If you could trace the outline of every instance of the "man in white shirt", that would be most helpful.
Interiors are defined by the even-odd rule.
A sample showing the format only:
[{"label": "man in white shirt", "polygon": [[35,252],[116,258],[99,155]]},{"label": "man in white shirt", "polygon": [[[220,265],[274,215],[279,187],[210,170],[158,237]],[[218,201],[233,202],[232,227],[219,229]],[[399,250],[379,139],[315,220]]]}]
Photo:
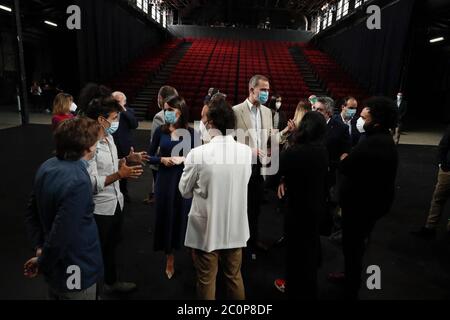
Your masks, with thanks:
[{"label": "man in white shirt", "polygon": [[86,111],[88,117],[99,122],[104,131],[103,138],[99,141],[95,156],[89,163],[88,171],[92,183],[94,206],[94,215],[98,228],[104,263],[104,280],[103,293],[122,292],[128,292],[136,288],[135,283],[119,282],[117,278],[116,263],[116,250],[120,240],[123,221],[124,198],[120,190],[119,180],[139,177],[143,174],[142,165],[128,166],[127,163],[142,163],[148,159],[146,152],[136,153],[132,150],[129,156],[119,161],[117,150],[112,134],[116,132],[119,126],[119,121],[121,106],[111,97],[93,100]]},{"label": "man in white shirt", "polygon": [[252,169],[252,150],[247,146],[237,142],[228,133],[232,133],[235,125],[235,117],[231,108],[224,98],[219,98],[212,101],[207,114],[207,125],[208,132],[212,139],[209,143],[192,150],[187,157],[183,174],[179,184],[179,190],[184,198],[193,198],[186,235],[185,245],[193,250],[193,257],[197,275],[197,291],[199,299],[210,300],[215,300],[216,277],[220,261],[225,275],[228,299],[239,300],[245,300],[245,291],[241,272],[242,250],[246,245],[249,238],[249,227],[247,213],[247,188]]}]

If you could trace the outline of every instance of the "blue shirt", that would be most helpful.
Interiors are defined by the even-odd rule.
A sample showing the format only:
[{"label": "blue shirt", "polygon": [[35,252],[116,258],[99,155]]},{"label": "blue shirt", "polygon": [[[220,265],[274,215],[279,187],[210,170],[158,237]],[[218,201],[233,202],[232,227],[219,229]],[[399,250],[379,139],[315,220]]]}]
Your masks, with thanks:
[{"label": "blue shirt", "polygon": [[87,169],[87,162],[82,160],[78,161],[63,161],[56,158],[52,158],[44,163],[39,169],[36,175],[30,205],[26,215],[26,224],[31,241],[34,248],[42,248],[42,256],[38,259],[39,270],[45,277],[51,287],[62,292],[69,292],[67,285],[67,279],[74,273],[68,274],[68,268],[72,266],[80,267],[81,290],[87,289],[97,282],[103,275],[103,263],[97,226],[94,219],[94,207],[91,181]]}]

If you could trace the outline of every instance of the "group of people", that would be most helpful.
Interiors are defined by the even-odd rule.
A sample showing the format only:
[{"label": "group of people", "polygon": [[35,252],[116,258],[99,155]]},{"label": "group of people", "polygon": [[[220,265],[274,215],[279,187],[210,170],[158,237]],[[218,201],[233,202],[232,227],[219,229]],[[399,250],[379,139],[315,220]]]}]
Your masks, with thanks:
[{"label": "group of people", "polygon": [[[35,254],[24,266],[24,275],[33,279],[41,272],[47,280],[51,299],[95,299],[97,295],[135,290],[136,284],[119,280],[116,268],[117,246],[122,237],[123,215],[127,192],[126,180],[142,177],[144,164],[151,164],[154,188],[147,201],[155,203],[154,249],[166,254],[165,276],[171,280],[176,273],[175,253],[185,247],[190,249],[197,276],[196,285],[199,299],[216,299],[216,279],[219,267],[223,272],[229,299],[245,300],[245,288],[241,270],[244,249],[254,261],[267,246],[259,234],[259,221],[265,188],[274,188],[279,197],[287,199],[284,238],[287,248],[286,261],[286,279],[282,280],[287,296],[292,299],[314,299],[318,298],[317,271],[321,263],[320,237],[341,230],[346,272],[329,275],[332,279],[344,283],[347,298],[357,298],[361,280],[362,261],[368,239],[377,221],[388,212],[393,201],[398,158],[392,134],[398,125],[398,111],[393,100],[377,96],[364,102],[358,118],[358,101],[350,96],[340,104],[341,112],[335,116],[335,103],[330,97],[313,97],[300,101],[293,119],[289,119],[281,112],[282,98],[276,95],[270,100],[270,83],[268,77],[256,75],[249,80],[249,95],[245,101],[233,107],[227,102],[225,94],[213,89],[205,99],[200,121],[192,129],[189,124],[189,108],[174,87],[163,86],[158,95],[158,104],[161,110],[153,120],[149,151],[135,152],[127,133],[138,126],[132,110],[126,105],[126,96],[120,92],[113,92],[104,86],[90,85],[82,91],[75,116],[66,107],[74,101],[67,95],[55,99],[55,109],[64,115],[53,120],[56,155],[41,166],[37,173],[26,221]],[[69,286],[69,280],[73,266],[78,266],[81,276],[77,286]]]}]

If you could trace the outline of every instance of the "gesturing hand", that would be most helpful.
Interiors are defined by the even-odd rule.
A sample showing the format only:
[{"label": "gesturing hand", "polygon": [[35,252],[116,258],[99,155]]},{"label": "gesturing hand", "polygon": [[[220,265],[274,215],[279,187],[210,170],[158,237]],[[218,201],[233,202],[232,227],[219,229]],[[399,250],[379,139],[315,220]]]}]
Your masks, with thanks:
[{"label": "gesturing hand", "polygon": [[279,199],[283,199],[285,195],[286,191],[286,187],[284,182],[282,183],[278,186],[278,197]]},{"label": "gesturing hand", "polygon": [[150,160],[150,158],[147,153],[148,152],[134,152],[134,148],[132,146],[130,152],[131,153],[127,156],[127,160],[132,163],[138,163],[144,165],[145,165],[145,162]]},{"label": "gesturing hand", "polygon": [[143,170],[141,165],[133,166],[127,166],[126,162],[123,158],[119,163],[119,174],[122,179],[127,179],[129,178],[133,179],[137,179],[143,174]]},{"label": "gesturing hand", "polygon": [[27,261],[24,265],[24,276],[30,279],[36,278],[39,273],[38,263],[38,259],[39,258],[35,257]]}]

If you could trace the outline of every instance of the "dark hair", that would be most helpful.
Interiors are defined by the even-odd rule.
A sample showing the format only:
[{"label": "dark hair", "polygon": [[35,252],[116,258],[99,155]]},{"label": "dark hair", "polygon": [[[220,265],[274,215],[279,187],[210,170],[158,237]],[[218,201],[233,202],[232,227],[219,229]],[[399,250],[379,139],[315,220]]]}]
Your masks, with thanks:
[{"label": "dark hair", "polygon": [[369,109],[369,113],[371,114],[372,120],[372,125],[378,124],[380,129],[384,130],[395,129],[398,124],[398,111],[395,104],[393,100],[386,97],[379,96],[370,98],[363,103],[364,107]]},{"label": "dark hair", "polygon": [[99,116],[101,116],[107,119],[112,112],[120,112],[122,109],[120,105],[114,98],[110,97],[101,98],[92,100],[85,111],[84,115],[92,119],[97,121]]},{"label": "dark hair", "polygon": [[307,112],[302,119],[298,128],[294,135],[294,140],[295,144],[304,144],[315,143],[323,141],[326,133],[327,127],[326,121],[324,117],[321,113],[317,112]]},{"label": "dark hair", "polygon": [[235,128],[236,120],[234,112],[230,104],[225,99],[221,98],[217,98],[212,100],[209,106],[209,110],[207,114],[207,119],[211,122],[215,129],[219,130],[223,135],[227,135],[227,130],[234,130]]},{"label": "dark hair", "polygon": [[[168,104],[171,108],[177,109],[179,110],[181,114],[178,120],[175,125],[174,125],[176,129],[187,129],[189,126],[189,111],[185,101],[182,97],[176,96],[172,96],[164,103]],[[164,133],[169,133],[170,131],[169,129],[170,125],[166,124],[161,127],[161,131]]]},{"label": "dark hair", "polygon": [[281,98],[281,96],[277,94],[272,96],[268,105],[268,108],[272,110],[276,110],[276,105],[277,99]]},{"label": "dark hair", "polygon": [[163,99],[161,109],[163,109],[164,105],[167,101],[170,98],[179,95],[177,90],[174,87],[165,85],[167,86],[165,86],[161,87],[158,93],[158,104],[160,103],[159,98],[160,97]]},{"label": "dark hair", "polygon": [[79,96],[78,103],[79,113],[84,114],[92,100],[97,99],[108,97],[112,96],[112,90],[107,87],[103,85],[99,85],[94,83],[88,83],[81,91]]},{"label": "dark hair", "polygon": [[85,117],[77,117],[75,118],[66,120],[60,123],[60,124],[56,130],[54,136],[56,147],[56,155],[59,160],[76,161],[81,159],[84,153],[98,141],[101,128],[98,122]]},{"label": "dark hair", "polygon": [[[206,105],[211,101],[212,97],[221,92],[220,91],[220,90],[216,88],[210,88],[208,92],[209,93],[208,94],[204,100],[204,105]],[[209,94],[210,90],[211,92],[211,94]]]},{"label": "dark hair", "polygon": [[358,100],[355,97],[351,96],[347,96],[343,98],[339,101],[339,107],[342,108],[342,106],[347,105],[348,101],[353,100]]}]

